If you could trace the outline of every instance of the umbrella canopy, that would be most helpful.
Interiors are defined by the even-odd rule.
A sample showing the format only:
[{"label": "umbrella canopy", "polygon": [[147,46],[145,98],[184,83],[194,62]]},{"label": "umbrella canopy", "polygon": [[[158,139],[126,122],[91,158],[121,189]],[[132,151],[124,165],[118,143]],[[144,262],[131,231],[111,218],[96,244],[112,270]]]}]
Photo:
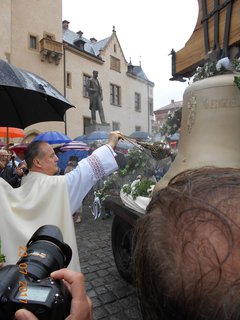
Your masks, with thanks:
[{"label": "umbrella canopy", "polygon": [[78,161],[80,161],[82,159],[87,157],[88,155],[88,151],[86,150],[69,150],[60,154],[57,154],[58,158],[59,158],[58,165],[61,170],[62,174],[63,173],[68,163],[69,159],[70,156],[74,156],[73,155],[78,157]]},{"label": "umbrella canopy", "polygon": [[174,134],[170,136],[170,140],[173,141],[178,141],[180,137],[180,133],[177,132],[175,133]]},{"label": "umbrella canopy", "polygon": [[64,121],[64,115],[67,109],[74,107],[60,92],[44,79],[35,74],[16,67],[0,59],[0,93],[1,109],[0,126],[4,126],[15,127],[24,129],[26,127],[35,123],[47,121]]},{"label": "umbrella canopy", "polygon": [[89,149],[88,145],[86,143],[79,141],[71,141],[71,142],[64,144],[60,149],[61,151],[76,150],[84,150],[88,151]]},{"label": "umbrella canopy", "polygon": [[34,141],[42,141],[46,142],[50,144],[57,144],[70,142],[71,140],[69,137],[60,132],[54,131],[49,131],[42,133],[36,136],[33,140]]},{"label": "umbrella canopy", "polygon": [[149,133],[144,131],[136,131],[132,133],[132,135],[131,133],[129,137],[136,139],[139,139],[147,141],[152,140],[152,139]]},{"label": "umbrella canopy", "polygon": [[27,143],[19,143],[21,144],[17,144],[9,147],[10,150],[13,150],[17,155],[17,152],[25,152],[29,144]]},{"label": "umbrella canopy", "polygon": [[23,138],[25,135],[22,129],[11,127],[0,127],[0,137],[7,138]]},{"label": "umbrella canopy", "polygon": [[108,140],[109,134],[109,132],[105,131],[94,131],[89,134],[87,135],[86,136],[83,141],[88,144],[88,145],[93,143],[95,142]]},{"label": "umbrella canopy", "polygon": [[13,150],[20,159],[23,160],[26,150],[29,144],[27,143],[19,143],[21,144],[17,144],[9,147],[9,150]]},{"label": "umbrella canopy", "polygon": [[76,141],[80,141],[85,142],[86,135],[82,135],[77,137],[73,140]]}]

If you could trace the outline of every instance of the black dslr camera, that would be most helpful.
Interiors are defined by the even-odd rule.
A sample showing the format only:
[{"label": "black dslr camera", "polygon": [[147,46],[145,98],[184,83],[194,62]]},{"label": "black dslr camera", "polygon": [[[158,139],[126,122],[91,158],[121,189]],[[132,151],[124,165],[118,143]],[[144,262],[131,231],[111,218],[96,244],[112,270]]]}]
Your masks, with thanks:
[{"label": "black dslr camera", "polygon": [[27,309],[33,313],[38,319],[45,320],[61,320],[66,318],[70,314],[71,296],[67,288],[62,280],[55,280],[49,277],[51,272],[68,266],[72,256],[72,250],[63,240],[62,233],[58,227],[51,225],[44,225],[37,230],[32,236],[25,247],[19,247],[19,254],[20,258],[16,265],[9,265],[0,269],[0,319],[5,320],[14,319],[14,315],[17,310],[23,308]]}]

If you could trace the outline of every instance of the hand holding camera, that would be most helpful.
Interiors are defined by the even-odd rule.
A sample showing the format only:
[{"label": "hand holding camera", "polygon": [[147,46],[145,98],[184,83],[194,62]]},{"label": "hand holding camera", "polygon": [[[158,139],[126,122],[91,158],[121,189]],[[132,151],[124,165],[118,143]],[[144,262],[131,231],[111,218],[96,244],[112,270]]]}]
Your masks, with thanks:
[{"label": "hand holding camera", "polygon": [[[78,320],[93,320],[93,308],[92,303],[89,297],[87,296],[84,284],[84,277],[81,273],[72,271],[67,269],[62,269],[51,273],[50,276],[55,279],[63,279],[66,285],[68,286],[72,296],[71,309],[71,313],[67,319]],[[23,309],[19,309],[15,314],[15,320],[38,320],[30,311]]]},{"label": "hand holding camera", "polygon": [[25,161],[24,160],[17,166],[16,170],[16,174],[20,177],[24,176],[22,175],[27,175],[29,171],[29,168],[28,170],[27,165]]},{"label": "hand holding camera", "polygon": [[39,228],[33,235],[25,247],[20,247],[19,254],[20,258],[16,265],[10,265],[3,267],[0,271],[0,320],[12,319],[16,311],[19,310],[16,314],[19,320],[25,312],[29,315],[29,312],[19,309],[26,309],[30,311],[31,317],[26,319],[52,320],[64,320],[70,313],[70,309],[76,316],[81,309],[81,319],[88,320],[92,319],[91,308],[91,303],[85,292],[83,281],[83,276],[79,273],[64,269],[58,270],[68,266],[71,259],[72,253],[71,249],[67,244],[63,242],[62,234],[58,227],[50,225],[46,225]]}]

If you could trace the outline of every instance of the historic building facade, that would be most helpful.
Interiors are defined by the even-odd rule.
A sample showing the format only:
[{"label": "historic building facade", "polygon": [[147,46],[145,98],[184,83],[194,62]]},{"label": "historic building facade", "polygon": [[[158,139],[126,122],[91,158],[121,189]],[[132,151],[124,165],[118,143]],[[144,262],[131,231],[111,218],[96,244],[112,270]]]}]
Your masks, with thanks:
[{"label": "historic building facade", "polygon": [[155,119],[154,126],[155,131],[157,132],[161,131],[162,126],[165,124],[168,118],[168,116],[169,112],[173,112],[177,110],[182,107],[182,101],[175,101],[172,99],[170,104],[167,105],[156,110],[154,110]]},{"label": "historic building facade", "polygon": [[[154,83],[147,78],[141,66],[135,66],[126,61],[114,27],[110,36],[102,40],[86,39],[82,31],[76,32],[71,31],[69,21],[62,21],[62,0],[51,1],[47,0],[1,0],[0,5],[0,19],[1,37],[0,58],[18,67],[37,74],[49,82],[61,92],[76,107],[69,109],[66,113],[66,122],[47,122],[35,124],[25,129],[26,134],[33,132],[42,132],[50,130],[54,130],[67,133],[72,139],[86,133],[86,128],[89,124],[91,119],[88,94],[86,90],[86,82],[92,75],[93,70],[97,70],[99,74],[98,78],[103,90],[103,106],[106,120],[112,130],[120,130],[127,135],[136,130],[152,132],[153,114],[153,93]],[[97,123],[100,121],[97,113]]]}]

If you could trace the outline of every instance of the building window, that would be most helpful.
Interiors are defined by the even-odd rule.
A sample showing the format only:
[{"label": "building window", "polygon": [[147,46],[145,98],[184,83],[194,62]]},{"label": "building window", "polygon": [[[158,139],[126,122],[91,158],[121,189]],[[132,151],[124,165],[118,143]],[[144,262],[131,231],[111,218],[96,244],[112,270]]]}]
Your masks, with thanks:
[{"label": "building window", "polygon": [[135,126],[135,131],[141,131],[141,126]]},{"label": "building window", "polygon": [[141,110],[141,95],[139,93],[135,93],[135,111],[140,112]]},{"label": "building window", "polygon": [[112,84],[110,84],[110,103],[113,105],[120,106],[120,87],[116,85]]},{"label": "building window", "polygon": [[89,80],[91,77],[91,76],[84,74],[83,75],[83,96],[85,97],[89,97],[89,95],[87,89],[87,84]]},{"label": "building window", "polygon": [[69,72],[67,72],[66,77],[66,87],[68,88],[72,88],[72,80],[71,73]]},{"label": "building window", "polygon": [[29,38],[29,48],[32,49],[36,50],[37,48],[37,37],[33,35],[30,35]]},{"label": "building window", "polygon": [[112,125],[112,130],[115,131],[119,131],[120,129],[120,123],[118,122],[114,122],[113,120]]},{"label": "building window", "polygon": [[114,53],[118,52],[117,51],[117,48],[115,43],[114,45]]},{"label": "building window", "polygon": [[110,68],[113,70],[120,72],[120,60],[112,56],[111,57]]}]

